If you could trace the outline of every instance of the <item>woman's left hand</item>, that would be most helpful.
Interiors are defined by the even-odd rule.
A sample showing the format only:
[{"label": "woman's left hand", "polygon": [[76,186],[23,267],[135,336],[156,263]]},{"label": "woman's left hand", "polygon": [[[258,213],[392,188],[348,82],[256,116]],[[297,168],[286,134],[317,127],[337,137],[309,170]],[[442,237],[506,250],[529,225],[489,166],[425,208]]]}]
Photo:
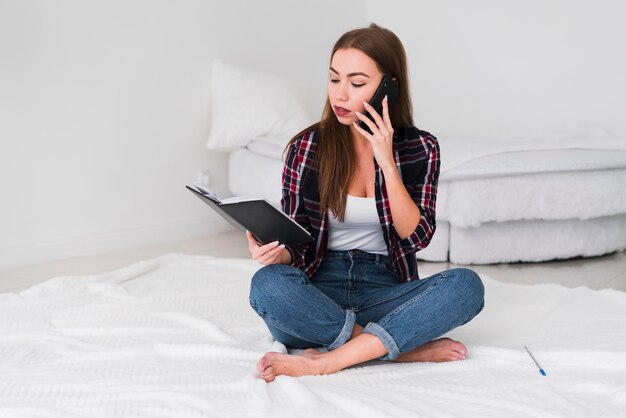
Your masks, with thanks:
[{"label": "woman's left hand", "polygon": [[394,131],[390,120],[388,108],[388,100],[386,95],[383,101],[383,117],[381,117],[372,106],[364,101],[365,108],[373,118],[374,122],[364,115],[356,111],[357,117],[366,124],[372,132],[372,135],[360,127],[357,122],[352,122],[356,130],[371,143],[375,159],[381,168],[388,168],[395,165],[393,154],[393,135]]}]

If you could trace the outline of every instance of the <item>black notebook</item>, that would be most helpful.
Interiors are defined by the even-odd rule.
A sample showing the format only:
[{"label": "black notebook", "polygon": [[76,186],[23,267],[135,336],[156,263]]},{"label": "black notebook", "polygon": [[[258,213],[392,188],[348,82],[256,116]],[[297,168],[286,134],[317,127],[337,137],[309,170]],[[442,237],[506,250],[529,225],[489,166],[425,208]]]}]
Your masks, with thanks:
[{"label": "black notebook", "polygon": [[267,201],[259,198],[241,198],[221,200],[213,193],[197,183],[194,187],[186,186],[188,189],[235,227],[243,231],[249,230],[260,244],[265,244],[275,241],[292,244],[313,242],[312,236],[305,229]]}]

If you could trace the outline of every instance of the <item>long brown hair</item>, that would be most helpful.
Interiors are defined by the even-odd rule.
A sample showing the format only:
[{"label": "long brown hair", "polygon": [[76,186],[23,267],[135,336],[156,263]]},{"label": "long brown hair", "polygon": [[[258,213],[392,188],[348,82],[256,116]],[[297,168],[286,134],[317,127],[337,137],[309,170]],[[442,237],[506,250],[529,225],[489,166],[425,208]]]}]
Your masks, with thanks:
[{"label": "long brown hair", "polygon": [[[344,221],[347,196],[347,190],[356,168],[356,156],[349,126],[341,124],[336,117],[327,96],[320,121],[298,133],[289,143],[287,147],[303,135],[317,129],[320,131],[316,154],[318,166],[318,178],[321,214],[330,209],[340,221]],[[334,45],[330,58],[331,63],[335,52],[340,49],[354,48],[360,50],[376,62],[378,69],[385,75],[390,75],[395,78],[399,85],[399,98],[388,108],[393,128],[413,125],[412,114],[412,105],[409,92],[409,84],[405,50],[399,38],[391,31],[372,23],[369,27],[352,30],[342,35]]]}]

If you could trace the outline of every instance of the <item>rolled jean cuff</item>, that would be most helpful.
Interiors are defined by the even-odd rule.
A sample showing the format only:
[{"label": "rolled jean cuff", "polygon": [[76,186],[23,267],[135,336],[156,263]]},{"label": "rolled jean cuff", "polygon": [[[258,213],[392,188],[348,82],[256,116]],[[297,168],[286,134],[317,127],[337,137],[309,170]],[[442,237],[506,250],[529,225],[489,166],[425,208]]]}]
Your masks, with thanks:
[{"label": "rolled jean cuff", "polygon": [[399,356],[400,352],[398,347],[395,341],[391,335],[382,327],[376,323],[371,322],[361,331],[364,333],[368,333],[373,335],[379,338],[387,350],[388,352],[385,356],[381,357],[380,356],[380,360],[394,360]]},{"label": "rolled jean cuff", "polygon": [[350,310],[346,310],[346,319],[343,327],[337,338],[326,348],[330,351],[337,348],[346,343],[351,337],[356,320],[356,316],[354,312]]}]

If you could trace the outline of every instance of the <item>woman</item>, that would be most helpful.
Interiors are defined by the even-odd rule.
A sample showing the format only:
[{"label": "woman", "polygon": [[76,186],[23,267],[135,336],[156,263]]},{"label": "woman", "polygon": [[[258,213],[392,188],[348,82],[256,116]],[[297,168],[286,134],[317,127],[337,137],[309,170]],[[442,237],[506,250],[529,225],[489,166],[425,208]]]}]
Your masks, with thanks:
[{"label": "woman", "polygon": [[[295,376],[333,373],[349,366],[377,358],[401,362],[428,361],[442,362],[466,359],[468,349],[460,342],[447,338],[435,339],[470,320],[483,309],[484,288],[477,274],[467,269],[448,270],[420,280],[415,253],[428,245],[435,231],[435,205],[439,168],[439,147],[435,137],[413,126],[405,51],[400,41],[391,31],[373,25],[347,32],[336,42],[331,55],[328,94],[321,121],[297,134],[287,146],[283,179],[282,210],[311,233],[316,241],[308,245],[284,245],[276,242],[260,246],[248,232],[249,247],[253,258],[264,265],[251,280],[250,305],[263,318],[274,338],[290,348],[305,349],[300,355],[291,355],[272,352],[264,354],[257,366],[260,376],[270,383],[277,375]],[[400,94],[391,106],[385,98],[381,115],[367,104],[386,74],[398,83]],[[363,120],[371,130],[371,134],[357,125]],[[373,121],[363,115],[364,110],[371,113]]]}]

